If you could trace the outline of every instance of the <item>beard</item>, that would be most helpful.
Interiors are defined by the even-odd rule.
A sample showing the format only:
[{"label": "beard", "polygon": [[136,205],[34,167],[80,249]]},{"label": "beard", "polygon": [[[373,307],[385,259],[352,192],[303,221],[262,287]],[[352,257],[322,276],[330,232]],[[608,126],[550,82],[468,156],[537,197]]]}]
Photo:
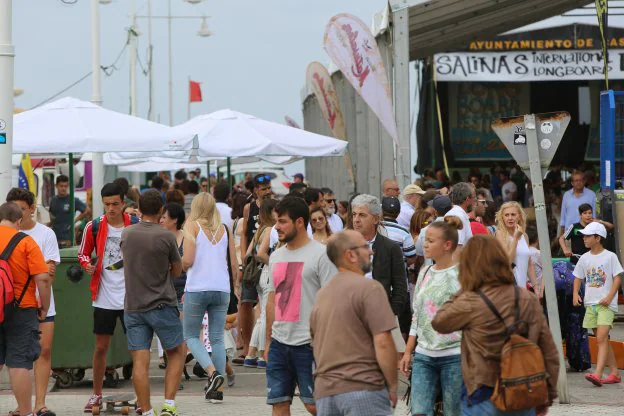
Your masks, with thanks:
[{"label": "beard", "polygon": [[372,271],[372,262],[368,261],[365,262],[360,264],[360,267],[363,273],[366,274]]},{"label": "beard", "polygon": [[288,243],[296,238],[298,233],[296,229],[295,229],[290,233],[284,233],[280,236],[279,234],[278,237],[279,241],[284,243]]},{"label": "beard", "polygon": [[326,213],[328,216],[332,216],[336,211],[335,207],[327,207],[326,209]]}]

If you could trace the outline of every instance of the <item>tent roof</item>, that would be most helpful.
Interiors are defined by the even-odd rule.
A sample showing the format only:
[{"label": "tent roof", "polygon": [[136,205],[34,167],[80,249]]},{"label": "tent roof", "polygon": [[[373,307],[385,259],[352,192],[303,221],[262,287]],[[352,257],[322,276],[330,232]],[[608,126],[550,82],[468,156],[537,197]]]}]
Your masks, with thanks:
[{"label": "tent roof", "polygon": [[552,0],[545,2],[541,0],[448,0],[390,0],[394,11],[408,6],[409,22],[410,59],[420,59],[434,54],[459,48],[478,38],[491,37],[555,16],[588,4],[589,0]]}]

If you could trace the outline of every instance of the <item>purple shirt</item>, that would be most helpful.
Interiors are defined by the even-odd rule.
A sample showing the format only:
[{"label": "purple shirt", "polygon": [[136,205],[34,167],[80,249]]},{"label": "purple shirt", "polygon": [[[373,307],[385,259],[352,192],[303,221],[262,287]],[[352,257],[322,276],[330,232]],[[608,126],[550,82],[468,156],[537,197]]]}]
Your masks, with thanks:
[{"label": "purple shirt", "polygon": [[582,194],[578,197],[574,195],[574,190],[571,189],[564,193],[562,203],[560,225],[566,229],[571,225],[580,221],[580,215],[578,210],[579,206],[586,203],[592,207],[592,210],[595,214],[595,204],[596,196],[594,192],[587,188],[584,188]]}]

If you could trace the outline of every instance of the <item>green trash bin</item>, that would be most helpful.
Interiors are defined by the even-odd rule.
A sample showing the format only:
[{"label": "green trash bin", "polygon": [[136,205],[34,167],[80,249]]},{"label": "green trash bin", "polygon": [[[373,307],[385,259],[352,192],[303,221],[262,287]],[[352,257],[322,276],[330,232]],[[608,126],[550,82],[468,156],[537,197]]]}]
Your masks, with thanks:
[{"label": "green trash bin", "polygon": [[[68,273],[72,268],[82,270],[77,258],[78,247],[60,249],[61,263],[57,268],[56,277],[53,285],[56,310],[54,337],[52,349],[52,368],[59,387],[68,389],[75,382],[82,380],[85,375],[85,370],[92,368],[92,361],[95,344],[95,337],[93,333],[93,310],[90,289],[90,277],[85,271],[79,282],[74,282],[69,279]],[[132,362],[128,349],[126,337],[122,327],[118,321],[115,333],[111,340],[107,358],[106,387],[117,387],[119,376],[116,369],[123,368],[123,376],[127,379],[131,378]]]}]

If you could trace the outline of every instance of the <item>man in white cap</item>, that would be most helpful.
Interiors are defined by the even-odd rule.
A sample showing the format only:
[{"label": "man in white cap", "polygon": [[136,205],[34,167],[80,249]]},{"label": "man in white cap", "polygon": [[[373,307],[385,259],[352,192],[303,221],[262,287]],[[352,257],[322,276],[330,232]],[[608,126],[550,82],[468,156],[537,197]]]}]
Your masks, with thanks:
[{"label": "man in white cap", "polygon": [[422,196],[425,192],[419,186],[412,184],[405,186],[403,193],[403,201],[401,204],[400,213],[397,218],[397,222],[404,227],[409,229],[411,220],[416,208],[419,204]]}]

